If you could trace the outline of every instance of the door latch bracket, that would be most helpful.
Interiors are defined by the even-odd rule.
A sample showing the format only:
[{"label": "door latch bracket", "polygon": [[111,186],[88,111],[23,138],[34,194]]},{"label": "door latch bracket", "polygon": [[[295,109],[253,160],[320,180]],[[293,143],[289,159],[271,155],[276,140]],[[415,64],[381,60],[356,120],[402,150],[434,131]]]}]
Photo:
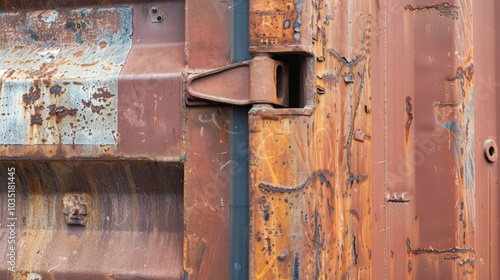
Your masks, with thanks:
[{"label": "door latch bracket", "polygon": [[287,107],[289,102],[288,93],[288,68],[285,63],[273,59],[269,56],[264,54],[256,56],[251,60],[205,71],[200,73],[192,73],[188,74],[186,86],[188,105],[190,101],[198,101],[202,100],[237,105],[260,104],[272,104]]}]

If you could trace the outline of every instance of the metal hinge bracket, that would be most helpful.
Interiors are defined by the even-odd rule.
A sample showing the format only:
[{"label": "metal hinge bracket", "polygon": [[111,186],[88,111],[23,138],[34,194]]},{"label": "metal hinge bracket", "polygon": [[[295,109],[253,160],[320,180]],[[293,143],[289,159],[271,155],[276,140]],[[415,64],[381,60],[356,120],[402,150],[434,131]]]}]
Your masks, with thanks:
[{"label": "metal hinge bracket", "polygon": [[269,56],[264,54],[255,56],[252,60],[234,64],[200,73],[192,73],[188,74],[186,88],[188,101],[201,101],[199,100],[211,101],[236,105],[259,104],[271,104],[288,107],[288,68],[286,64],[280,61],[274,60]]}]

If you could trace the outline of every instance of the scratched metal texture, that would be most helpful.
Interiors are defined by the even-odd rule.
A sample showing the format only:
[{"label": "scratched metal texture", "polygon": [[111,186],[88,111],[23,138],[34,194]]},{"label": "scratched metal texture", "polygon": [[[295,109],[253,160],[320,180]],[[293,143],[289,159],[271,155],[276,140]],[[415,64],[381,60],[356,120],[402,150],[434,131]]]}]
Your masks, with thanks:
[{"label": "scratched metal texture", "polygon": [[[184,210],[184,259],[185,279],[229,279],[230,249],[230,210],[232,206],[230,199],[230,191],[232,175],[234,164],[231,160],[231,135],[242,133],[232,120],[231,113],[232,109],[228,106],[200,106],[188,108],[184,114],[185,123],[184,128],[185,137],[184,144],[185,156],[184,169],[185,173]],[[227,1],[186,0],[185,7],[186,68],[188,72],[198,72],[204,69],[212,69],[231,64],[231,8]]]},{"label": "scratched metal texture", "polygon": [[[16,128],[35,140],[30,142],[6,143],[0,147],[1,167],[15,166],[18,172],[18,218],[23,222],[18,229],[18,265],[16,274],[7,274],[5,262],[0,263],[1,279],[29,279],[40,276],[49,279],[229,279],[230,191],[232,171],[230,135],[240,133],[231,122],[232,109],[224,106],[186,108],[183,95],[184,80],[188,73],[226,66],[231,63],[230,25],[231,21],[230,5],[225,2],[187,1],[92,1],[48,0],[44,1],[1,1],[0,11],[34,30],[30,34],[14,37],[35,44],[1,50],[9,56],[15,55],[17,50],[26,57],[31,56],[38,58],[47,47],[43,40],[52,40],[52,35],[61,35],[66,40],[57,56],[64,55],[69,66],[41,65],[17,59],[19,65],[11,63],[5,67],[34,68],[29,74],[38,75],[41,102],[61,100],[51,116],[49,107],[31,106],[35,115],[40,109],[40,119],[44,124],[47,113],[62,129],[77,133],[88,133],[67,119],[77,119],[82,109],[96,115],[103,112],[98,103],[89,103],[90,98],[113,100],[114,116],[100,115],[99,119],[114,124],[113,129],[103,126],[96,126],[87,142],[50,134],[53,140],[37,142],[38,135]],[[62,197],[69,192],[85,192],[90,199],[87,224],[82,227],[67,226],[64,221]],[[99,69],[89,77],[83,76],[85,68],[80,64],[92,59],[93,51],[114,46],[108,30],[122,30],[126,30],[126,44],[118,44],[115,51],[102,56],[93,67],[100,67],[113,56],[123,56],[114,69]],[[68,94],[88,78],[95,83],[111,83],[105,76],[112,73],[118,75],[110,93],[79,87],[86,98]],[[74,11],[88,11],[95,14],[86,27],[68,24],[82,15]],[[125,11],[130,18],[121,23],[118,17],[99,15],[100,11],[111,13]],[[21,106],[25,92],[28,102],[39,93],[27,88],[15,106]],[[154,6],[163,17],[161,22],[152,22],[151,10]],[[82,49],[81,56],[74,57],[64,48]],[[68,67],[79,74],[68,78],[63,76]],[[57,25],[44,26],[46,20],[51,21],[57,12]],[[105,142],[97,138],[104,132],[113,132]],[[34,15],[35,25],[27,25],[27,15]],[[60,85],[61,90],[46,85],[49,76],[51,85]],[[54,68],[52,72],[42,73],[43,67]],[[35,116],[33,126],[39,126],[39,117]],[[79,107],[76,113],[65,111],[74,107]],[[0,199],[6,199],[7,193],[2,190]],[[41,41],[39,47],[31,39]],[[6,231],[1,229],[0,238],[5,235]],[[18,112],[10,108],[6,112]]]},{"label": "scratched metal texture", "polygon": [[372,255],[380,256],[373,259],[374,278],[395,279],[498,279],[499,201],[497,163],[490,163],[485,159],[483,146],[486,139],[497,141],[498,128],[496,106],[498,101],[495,50],[499,38],[495,32],[499,26],[495,12],[500,8],[494,1],[478,1],[466,0],[441,2],[417,1],[389,1],[377,1],[373,12],[375,41],[372,45],[373,69],[373,90],[380,94],[373,95],[373,230],[373,242]]},{"label": "scratched metal texture", "polygon": [[499,223],[497,163],[490,163],[485,159],[483,144],[486,139],[497,141],[497,78],[495,48],[499,39],[495,32],[499,26],[496,17],[499,5],[493,1],[458,0],[454,1],[348,1],[276,2],[269,6],[266,1],[250,1],[250,50],[255,53],[266,52],[301,54],[314,58],[315,63],[307,65],[303,72],[315,78],[312,97],[305,91],[306,102],[297,109],[279,109],[257,105],[250,113],[250,202],[251,206],[250,271],[253,279],[498,279]]},{"label": "scratched metal texture", "polygon": [[[410,1],[403,3],[388,1],[385,10],[377,10],[379,24],[386,27],[379,32],[381,43],[376,47],[377,59],[377,69],[383,69],[374,80],[385,80],[387,84],[375,86],[384,93],[373,98],[378,110],[374,120],[374,145],[379,150],[374,157],[374,163],[379,171],[374,179],[375,191],[386,196],[373,199],[377,224],[374,228],[374,240],[383,239],[384,248],[380,247],[380,241],[373,250],[384,254],[384,272],[377,268],[377,273],[382,274],[388,279],[477,279],[477,270],[482,264],[476,253],[476,232],[488,231],[488,227],[478,228],[477,208],[481,205],[477,199],[476,161],[485,159],[481,153],[475,152],[475,147],[482,144],[475,134],[476,123],[474,54],[473,49],[473,8],[481,8],[470,0],[430,3],[423,1]],[[373,266],[382,264],[380,258]]]},{"label": "scratched metal texture", "polygon": [[[1,153],[13,156],[41,159],[48,158],[126,158],[180,161],[182,156],[182,97],[183,71],[185,66],[184,49],[185,20],[184,13],[185,3],[181,1],[156,2],[144,1],[125,3],[125,1],[108,2],[98,6],[88,6],[92,3],[79,4],[74,1],[62,0],[52,4],[30,1],[1,4],[4,16],[1,20],[5,31],[2,40],[3,89],[1,113]],[[164,18],[158,23],[152,23],[150,12],[154,6]]]},{"label": "scratched metal texture", "polygon": [[302,55],[300,82],[302,88],[299,108],[282,109],[256,105],[250,112],[249,122],[250,138],[250,201],[251,221],[250,244],[250,279],[369,279],[371,275],[371,173],[371,80],[370,73],[371,17],[372,5],[364,1],[310,1],[276,2],[269,6],[266,1],[255,0],[250,2],[250,51],[258,53],[276,50]]}]

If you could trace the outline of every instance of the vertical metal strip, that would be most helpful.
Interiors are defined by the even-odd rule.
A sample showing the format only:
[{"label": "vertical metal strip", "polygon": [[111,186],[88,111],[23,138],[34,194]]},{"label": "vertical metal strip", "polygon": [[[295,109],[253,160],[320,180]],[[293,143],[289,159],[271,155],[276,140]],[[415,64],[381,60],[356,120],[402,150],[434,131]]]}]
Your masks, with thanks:
[{"label": "vertical metal strip", "polygon": [[[242,107],[233,107],[231,121],[231,139],[230,156],[232,165],[231,184],[231,204],[230,215],[231,219],[230,246],[230,279],[248,279],[248,253],[249,223],[248,203],[249,199],[248,172],[248,108]],[[252,58],[248,52],[248,0],[233,0],[231,40],[231,54],[233,62],[240,62]]]}]

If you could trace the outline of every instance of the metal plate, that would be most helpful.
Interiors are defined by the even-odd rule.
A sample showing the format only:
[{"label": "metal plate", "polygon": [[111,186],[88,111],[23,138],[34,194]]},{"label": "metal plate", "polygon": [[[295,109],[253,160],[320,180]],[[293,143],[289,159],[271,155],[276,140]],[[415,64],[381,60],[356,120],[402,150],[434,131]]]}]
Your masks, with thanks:
[{"label": "metal plate", "polygon": [[0,144],[83,144],[94,145],[115,144],[117,140],[118,126],[118,76],[132,44],[132,8],[110,8],[108,9],[88,9],[10,13],[0,14],[0,25],[4,27],[4,36],[0,41],[0,69],[2,84],[0,99]]}]

